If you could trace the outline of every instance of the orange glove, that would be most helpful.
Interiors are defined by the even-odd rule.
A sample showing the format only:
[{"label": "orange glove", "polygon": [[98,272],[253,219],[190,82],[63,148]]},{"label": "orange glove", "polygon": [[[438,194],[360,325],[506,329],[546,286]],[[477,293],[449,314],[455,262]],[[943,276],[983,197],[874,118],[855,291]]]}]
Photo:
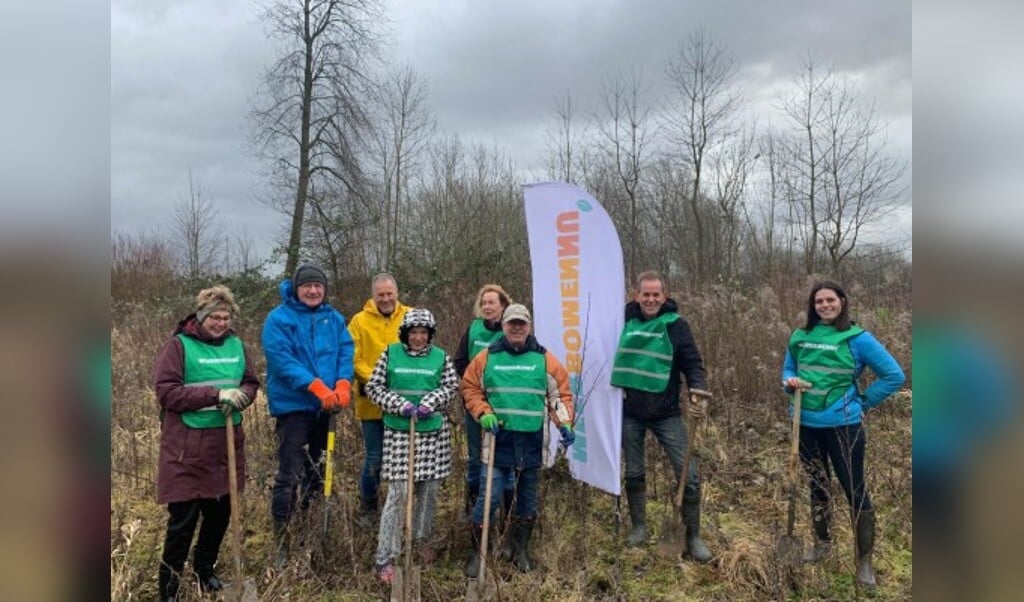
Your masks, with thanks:
[{"label": "orange glove", "polygon": [[334,391],[338,397],[342,408],[346,408],[350,405],[351,399],[351,384],[349,380],[345,379],[339,379],[336,383]]},{"label": "orange glove", "polygon": [[318,398],[321,402],[323,411],[330,413],[336,413],[342,409],[341,401],[336,393],[325,385],[321,379],[317,378],[308,386],[308,390]]}]

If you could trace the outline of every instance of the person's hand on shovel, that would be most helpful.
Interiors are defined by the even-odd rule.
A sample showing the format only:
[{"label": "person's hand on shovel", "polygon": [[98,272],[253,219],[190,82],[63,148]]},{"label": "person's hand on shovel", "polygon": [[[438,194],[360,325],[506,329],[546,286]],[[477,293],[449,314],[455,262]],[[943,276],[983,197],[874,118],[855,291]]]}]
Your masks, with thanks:
[{"label": "person's hand on shovel", "polygon": [[789,377],[783,380],[783,385],[788,389],[798,389],[805,390],[810,389],[812,385],[808,382],[803,380],[798,377]]},{"label": "person's hand on shovel", "polygon": [[707,415],[708,401],[713,397],[711,393],[705,390],[699,389],[690,389],[688,397],[690,402],[687,405],[687,412],[691,420],[699,420],[704,419]]},{"label": "person's hand on shovel", "polygon": [[235,411],[241,411],[249,405],[250,401],[245,393],[239,388],[221,389],[218,394],[218,402],[219,408],[225,416],[231,415]]}]

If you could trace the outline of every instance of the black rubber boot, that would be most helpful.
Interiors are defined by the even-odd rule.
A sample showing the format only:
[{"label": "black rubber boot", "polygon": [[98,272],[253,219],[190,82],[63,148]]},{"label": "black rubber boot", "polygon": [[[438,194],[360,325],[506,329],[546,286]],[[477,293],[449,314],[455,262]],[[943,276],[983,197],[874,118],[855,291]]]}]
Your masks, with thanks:
[{"label": "black rubber boot", "polygon": [[502,500],[502,504],[501,517],[497,531],[498,553],[498,558],[503,561],[512,561],[515,555],[514,539],[512,533],[512,526],[510,522],[511,517],[512,497],[508,495],[503,495]]},{"label": "black rubber boot", "polygon": [[873,591],[876,586],[876,581],[872,563],[872,558],[875,535],[875,515],[874,510],[864,510],[859,513],[856,520],[856,537],[858,561],[857,566],[857,580],[859,585],[869,591]]},{"label": "black rubber boot", "polygon": [[464,570],[466,576],[470,578],[477,578],[480,567],[480,544],[483,530],[481,526],[473,524],[471,534],[471,554]]},{"label": "black rubber boot", "polygon": [[467,522],[472,522],[473,514],[479,492],[477,488],[472,488],[471,486],[467,485],[465,492],[464,508],[464,512]]},{"label": "black rubber boot", "polygon": [[370,530],[374,528],[374,522],[376,521],[378,512],[378,503],[376,498],[367,499],[361,498],[359,510],[357,514],[356,521],[357,526],[366,530]]},{"label": "black rubber boot", "polygon": [[275,520],[273,526],[274,548],[274,553],[273,568],[277,571],[283,570],[287,564],[289,556],[289,544],[288,523],[285,521]]},{"label": "black rubber boot", "polygon": [[626,539],[627,546],[640,546],[646,544],[649,538],[649,532],[646,522],[646,502],[645,487],[633,488],[627,486],[626,491],[630,517],[632,527]]},{"label": "black rubber boot", "polygon": [[159,598],[161,602],[174,602],[177,598],[179,590],[179,575],[162,562],[159,569]]},{"label": "black rubber boot", "polygon": [[817,563],[832,553],[832,543],[830,535],[831,510],[829,500],[822,501],[813,500],[811,506],[811,515],[815,538],[813,547],[804,554],[804,561],[808,563]]},{"label": "black rubber boot", "polygon": [[699,497],[695,499],[688,499],[684,497],[683,504],[681,511],[681,516],[683,523],[686,527],[686,539],[688,551],[688,556],[693,560],[700,563],[704,563],[710,561],[712,556],[704,541],[700,538],[700,524],[701,508]]},{"label": "black rubber boot", "polygon": [[535,519],[525,519],[517,518],[513,520],[511,528],[512,540],[515,548],[514,563],[517,568],[520,572],[529,572],[533,570],[533,565],[528,555],[528,551],[529,543],[535,523]]}]

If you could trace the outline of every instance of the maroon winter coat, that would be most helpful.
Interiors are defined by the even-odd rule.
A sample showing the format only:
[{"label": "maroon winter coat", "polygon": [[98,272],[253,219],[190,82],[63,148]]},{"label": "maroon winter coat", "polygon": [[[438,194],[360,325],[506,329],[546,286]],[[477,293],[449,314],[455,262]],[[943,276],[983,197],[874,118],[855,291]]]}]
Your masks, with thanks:
[{"label": "maroon winter coat", "polygon": [[[181,421],[181,413],[217,404],[219,390],[215,387],[185,387],[183,383],[184,373],[184,350],[180,340],[174,335],[159,352],[154,366],[154,378],[157,401],[163,413],[157,483],[157,502],[163,504],[223,496],[229,493],[226,433],[223,429],[191,429]],[[222,344],[227,335],[218,339],[208,339],[200,329],[193,313],[179,323],[174,334],[182,333],[202,342],[215,345]],[[236,461],[239,491],[244,489],[245,473],[244,432],[240,423],[235,429]],[[240,388],[254,401],[259,382],[247,348],[245,354],[246,365]]]}]

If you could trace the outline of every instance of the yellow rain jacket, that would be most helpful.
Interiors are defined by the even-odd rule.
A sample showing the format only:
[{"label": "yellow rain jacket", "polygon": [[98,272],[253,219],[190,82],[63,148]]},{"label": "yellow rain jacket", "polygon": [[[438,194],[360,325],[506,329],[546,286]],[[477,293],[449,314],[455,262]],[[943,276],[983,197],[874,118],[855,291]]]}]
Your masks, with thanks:
[{"label": "yellow rain jacket", "polygon": [[378,360],[389,344],[399,342],[399,328],[406,312],[410,308],[397,301],[395,309],[390,316],[385,316],[379,312],[371,297],[366,302],[361,311],[354,315],[348,325],[348,329],[355,343],[354,368],[355,372],[355,385],[352,390],[355,395],[355,417],[360,420],[381,420],[383,415],[381,409],[372,403],[362,392]]}]

